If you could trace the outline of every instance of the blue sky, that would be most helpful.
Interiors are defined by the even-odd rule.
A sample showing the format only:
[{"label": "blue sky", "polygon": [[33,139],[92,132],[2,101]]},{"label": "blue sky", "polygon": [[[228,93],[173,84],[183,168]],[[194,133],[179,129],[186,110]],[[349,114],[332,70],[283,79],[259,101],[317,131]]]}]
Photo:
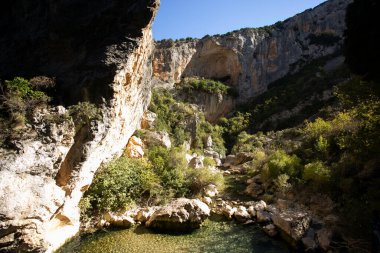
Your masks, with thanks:
[{"label": "blue sky", "polygon": [[190,37],[200,38],[207,34],[211,35],[216,34],[222,34],[234,30],[246,27],[258,27],[273,24],[278,21],[288,18],[309,8],[314,8],[325,0],[161,0],[161,6],[153,25],[153,35],[156,40],[171,38],[174,39]]}]

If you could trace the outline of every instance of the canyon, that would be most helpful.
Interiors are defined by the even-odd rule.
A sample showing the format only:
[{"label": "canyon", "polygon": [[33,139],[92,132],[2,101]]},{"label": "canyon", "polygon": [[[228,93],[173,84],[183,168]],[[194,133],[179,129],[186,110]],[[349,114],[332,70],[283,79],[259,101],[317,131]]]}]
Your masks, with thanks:
[{"label": "canyon", "polygon": [[[25,129],[25,137],[18,145],[18,150],[0,149],[0,252],[52,252],[77,233],[80,225],[78,204],[83,194],[91,184],[94,174],[101,164],[121,154],[135,130],[139,128],[141,119],[149,104],[152,86],[171,88],[185,78],[195,76],[223,81],[236,90],[237,95],[231,102],[229,97],[223,105],[223,115],[232,110],[232,104],[244,103],[266,91],[271,83],[291,73],[295,73],[301,68],[315,59],[331,55],[341,58],[345,25],[345,10],[351,0],[331,0],[286,20],[264,28],[246,28],[221,35],[207,36],[201,39],[153,42],[151,29],[154,18],[159,6],[159,0],[128,1],[114,0],[105,2],[76,0],[70,2],[52,1],[33,3],[23,0],[18,0],[11,6],[1,3],[0,27],[5,33],[0,39],[0,77],[7,80],[15,76],[32,77],[38,75],[54,77],[57,83],[57,89],[54,98],[55,107],[49,110],[41,110],[36,113],[34,122]],[[100,106],[103,120],[92,121],[75,131],[74,122],[48,123],[44,120],[51,115],[64,115],[66,107],[81,101],[89,101]],[[211,121],[216,121],[223,98],[201,98]]]}]

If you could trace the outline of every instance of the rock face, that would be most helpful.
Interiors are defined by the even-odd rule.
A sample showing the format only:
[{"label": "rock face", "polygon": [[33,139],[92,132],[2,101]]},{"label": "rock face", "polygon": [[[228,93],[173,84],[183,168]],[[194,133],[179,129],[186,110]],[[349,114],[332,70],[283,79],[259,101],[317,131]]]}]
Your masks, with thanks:
[{"label": "rock face", "polygon": [[170,43],[169,41],[165,41],[156,44],[154,55],[153,66],[153,74],[154,86],[158,87],[162,86],[165,87],[173,85],[181,80],[181,76],[191,59],[193,55],[196,51],[198,40],[191,40],[186,42],[176,43]]},{"label": "rock face", "polygon": [[280,211],[279,212],[275,212],[272,217],[273,223],[275,225],[282,230],[295,241],[299,241],[306,233],[310,226],[311,218],[309,214],[303,211],[290,209]]},{"label": "rock face", "polygon": [[[8,79],[14,76],[28,76],[43,75],[56,77],[59,92],[56,100],[65,104],[85,100],[102,105],[103,120],[84,126],[73,135],[73,125],[55,126],[55,134],[46,130],[37,133],[21,143],[19,153],[0,149],[0,238],[11,238],[8,243],[0,245],[0,251],[23,252],[28,251],[51,252],[77,233],[79,226],[79,212],[78,203],[83,193],[91,183],[94,173],[101,163],[121,153],[135,129],[140,125],[140,120],[149,103],[152,71],[151,57],[153,50],[151,31],[152,20],[159,4],[158,0],[135,0],[85,1],[81,0],[67,1],[41,1],[33,3],[25,0],[15,0],[9,7],[6,1],[0,4],[0,25],[2,32],[0,40],[0,79]],[[50,124],[44,123],[43,129],[53,129]]]},{"label": "rock face", "polygon": [[243,102],[267,90],[269,84],[291,72],[297,71],[300,67],[314,59],[339,52],[343,43],[343,33],[345,29],[345,14],[347,6],[352,0],[330,0],[311,10],[306,11],[271,27],[267,29],[243,29],[218,36],[207,36],[199,40],[170,43],[166,42],[158,43],[153,60],[154,84],[167,83],[176,83],[183,77],[199,76],[208,78],[221,80],[236,88],[239,94],[237,102]]},{"label": "rock face", "polygon": [[129,140],[125,151],[125,155],[128,157],[133,158],[140,158],[144,156],[144,152],[143,149],[144,145],[141,139],[135,136],[132,136]]},{"label": "rock face", "polygon": [[167,205],[156,210],[149,219],[146,223],[146,226],[159,229],[175,231],[182,230],[187,230],[197,228],[199,228],[201,224],[210,214],[210,210],[208,206],[204,203],[197,199],[193,199],[179,198],[181,199],[176,199]]}]

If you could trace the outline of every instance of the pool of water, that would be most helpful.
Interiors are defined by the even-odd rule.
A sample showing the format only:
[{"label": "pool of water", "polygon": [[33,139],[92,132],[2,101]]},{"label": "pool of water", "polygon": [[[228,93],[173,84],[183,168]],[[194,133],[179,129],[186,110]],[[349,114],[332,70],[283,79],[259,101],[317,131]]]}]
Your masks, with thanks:
[{"label": "pool of water", "polygon": [[158,233],[141,226],[130,229],[101,231],[90,235],[85,235],[78,237],[67,244],[57,252],[62,253],[120,253],[183,253],[187,252],[218,253],[232,252],[237,253],[245,253],[249,252],[256,253],[284,253],[291,252],[285,243],[280,240],[270,238],[263,233],[257,225],[243,225],[237,224],[232,221],[215,221],[207,220],[201,228],[191,233],[183,234],[170,234]]}]

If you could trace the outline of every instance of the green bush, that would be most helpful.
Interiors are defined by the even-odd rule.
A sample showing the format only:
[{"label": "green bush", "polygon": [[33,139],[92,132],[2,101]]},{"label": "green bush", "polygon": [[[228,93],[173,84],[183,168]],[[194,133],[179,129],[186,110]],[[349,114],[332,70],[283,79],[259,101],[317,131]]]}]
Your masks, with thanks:
[{"label": "green bush", "polygon": [[193,89],[198,90],[212,94],[221,94],[226,95],[230,93],[231,89],[229,86],[219,81],[218,81],[207,79],[190,78],[186,80],[181,84],[181,88],[186,89],[184,90],[189,90]]},{"label": "green bush", "polygon": [[331,178],[331,171],[320,161],[316,161],[305,165],[303,173],[303,176],[302,176],[305,181],[311,181],[319,185],[323,184],[328,183]]},{"label": "green bush", "polygon": [[20,113],[25,115],[28,112],[32,112],[35,107],[39,105],[47,104],[51,98],[49,97],[42,91],[37,90],[33,88],[29,81],[21,77],[16,77],[10,81],[6,81],[4,86],[5,90],[3,95],[1,98],[1,107],[7,111],[11,115],[15,113]]},{"label": "green bush", "polygon": [[[189,104],[182,102],[177,102],[169,91],[165,90],[155,90],[153,92],[152,101],[150,105],[149,110],[157,114],[157,118],[154,124],[155,130],[168,132],[175,147],[176,146],[181,146],[186,141],[193,139],[192,148],[194,149],[203,150],[203,139],[206,137],[211,136],[213,140],[213,149],[223,155],[225,154],[224,141],[222,137],[223,130],[221,126],[211,124],[207,122],[202,112],[194,110]],[[194,126],[195,128],[195,134],[194,131]]]},{"label": "green bush", "polygon": [[70,106],[69,109],[69,115],[72,117],[76,127],[77,132],[81,127],[85,125],[89,125],[92,120],[101,120],[102,116],[101,109],[97,107],[95,105],[88,102],[79,102],[78,104]]},{"label": "green bush", "polygon": [[206,168],[202,169],[188,169],[187,176],[187,178],[188,186],[194,196],[195,195],[200,194],[203,188],[208,185],[212,184],[216,185],[219,191],[222,191],[224,188],[224,179],[223,175],[219,172],[213,172]]},{"label": "green bush", "polygon": [[203,163],[206,168],[209,167],[215,167],[216,165],[216,163],[214,159],[210,157],[205,157],[203,161]]},{"label": "green bush", "polygon": [[301,160],[295,155],[290,155],[286,154],[286,152],[282,150],[277,150],[269,157],[268,162],[268,167],[269,177],[273,179],[276,179],[279,175],[284,174],[286,174],[292,179],[298,178],[301,171],[302,166],[301,165]]},{"label": "green bush", "polygon": [[274,183],[278,190],[282,191],[280,192],[285,192],[287,190],[291,187],[291,184],[288,182],[290,178],[287,174],[280,174],[274,181]]},{"label": "green bush", "polygon": [[[149,162],[145,159],[134,159],[123,157],[114,160],[108,164],[101,167],[95,176],[91,186],[84,196],[91,204],[92,210],[97,211],[105,211],[122,209],[135,204],[135,201],[141,199],[141,196],[149,196],[157,192],[157,188],[160,188],[159,183],[160,182],[158,177],[154,172],[153,168]],[[88,203],[86,205],[88,209]]]},{"label": "green bush", "polygon": [[148,155],[149,160],[152,164],[154,172],[160,179],[160,184],[162,185],[163,189],[162,195],[166,196],[166,198],[184,196],[188,191],[186,187],[186,181],[185,174],[187,163],[184,152],[179,148],[173,148],[170,150],[160,146],[156,146],[149,150]]}]

